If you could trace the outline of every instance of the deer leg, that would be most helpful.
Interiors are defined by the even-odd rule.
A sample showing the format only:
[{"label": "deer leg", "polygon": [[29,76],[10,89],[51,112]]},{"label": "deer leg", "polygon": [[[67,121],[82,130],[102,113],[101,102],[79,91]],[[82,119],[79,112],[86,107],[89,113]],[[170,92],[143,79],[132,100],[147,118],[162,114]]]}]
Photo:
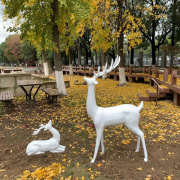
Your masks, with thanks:
[{"label": "deer leg", "polygon": [[140,144],[140,136],[137,136],[137,147],[135,152],[139,152]]},{"label": "deer leg", "polygon": [[126,127],[138,136],[140,137],[142,144],[144,152],[144,161],[147,162],[148,158],[146,147],[144,136],[144,133],[139,129],[138,125],[130,124],[125,124]]},{"label": "deer leg", "polygon": [[104,153],[104,145],[103,138],[103,134],[102,132],[101,143],[101,151],[102,149],[101,155],[105,154]]},{"label": "deer leg", "polygon": [[96,141],[95,150],[93,158],[91,161],[91,163],[94,163],[97,156],[98,151],[99,147],[103,132],[103,129],[97,129],[96,132],[97,130],[97,134]]}]

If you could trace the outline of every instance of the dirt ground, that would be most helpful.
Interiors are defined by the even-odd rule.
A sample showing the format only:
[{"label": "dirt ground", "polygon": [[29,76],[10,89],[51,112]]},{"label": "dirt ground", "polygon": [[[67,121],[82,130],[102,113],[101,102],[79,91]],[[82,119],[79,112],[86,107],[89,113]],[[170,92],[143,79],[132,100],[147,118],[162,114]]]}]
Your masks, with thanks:
[{"label": "dirt ground", "polygon": [[[68,99],[58,99],[58,106],[56,107],[49,103],[49,101],[45,99],[43,95],[39,95],[35,106],[29,107],[28,103],[25,102],[25,98],[16,98],[9,109],[4,106],[0,118],[0,179],[19,179],[25,170],[35,171],[36,168],[48,166],[54,162],[61,163],[67,170],[60,176],[67,177],[71,176],[74,180],[83,176],[87,179],[117,179],[129,180],[158,179],[172,179],[176,180],[180,179],[180,151],[179,136],[171,137],[164,135],[168,141],[152,141],[146,135],[146,143],[148,154],[148,162],[144,162],[144,158],[142,146],[140,148],[140,152],[135,153],[136,143],[136,137],[130,134],[131,139],[131,143],[127,144],[121,144],[122,137],[121,133],[125,127],[121,126],[119,129],[119,136],[113,128],[107,128],[104,135],[105,137],[105,153],[102,157],[99,152],[97,158],[94,164],[89,164],[94,152],[95,140],[95,130],[92,121],[88,116],[85,107],[85,101],[81,103],[82,105],[81,112],[76,111],[76,115],[73,114],[77,107],[72,102],[68,104]],[[35,139],[47,139],[51,137],[51,134],[42,130],[37,136],[32,136],[33,129],[38,127],[40,123],[46,124],[50,118],[53,120],[53,125],[61,134],[61,144],[66,146],[66,150],[64,153],[54,154],[48,152],[40,155],[27,156],[25,152],[28,143]],[[84,125],[80,124],[78,119],[84,120]],[[87,132],[87,129],[92,132],[90,136]],[[142,117],[141,121],[146,121]],[[66,117],[67,113],[69,117]]]}]

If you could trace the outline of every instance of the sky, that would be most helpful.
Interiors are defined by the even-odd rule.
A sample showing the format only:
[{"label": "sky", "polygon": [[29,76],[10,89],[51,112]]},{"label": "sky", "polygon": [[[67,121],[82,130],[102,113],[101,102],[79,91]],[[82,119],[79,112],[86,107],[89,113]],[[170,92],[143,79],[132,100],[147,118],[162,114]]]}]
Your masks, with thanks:
[{"label": "sky", "polygon": [[10,35],[15,33],[13,33],[7,32],[6,29],[11,26],[12,26],[11,23],[11,21],[9,20],[5,22],[3,20],[3,15],[2,17],[3,12],[2,8],[3,10],[3,4],[2,6],[0,1],[0,44],[5,41],[5,39]]}]

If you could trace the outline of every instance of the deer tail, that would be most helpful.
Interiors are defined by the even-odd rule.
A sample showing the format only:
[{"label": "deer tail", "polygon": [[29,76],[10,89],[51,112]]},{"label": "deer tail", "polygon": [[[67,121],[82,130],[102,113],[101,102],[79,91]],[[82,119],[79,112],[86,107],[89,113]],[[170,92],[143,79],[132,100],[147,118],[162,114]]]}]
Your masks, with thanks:
[{"label": "deer tail", "polygon": [[139,112],[143,107],[143,101],[142,100],[140,104],[137,108]]}]

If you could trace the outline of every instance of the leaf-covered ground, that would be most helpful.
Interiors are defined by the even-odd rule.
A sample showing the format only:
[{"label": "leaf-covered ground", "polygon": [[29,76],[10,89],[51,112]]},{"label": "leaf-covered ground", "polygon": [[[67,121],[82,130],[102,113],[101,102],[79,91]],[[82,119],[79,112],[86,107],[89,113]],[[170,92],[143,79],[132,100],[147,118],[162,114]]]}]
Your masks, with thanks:
[{"label": "leaf-covered ground", "polygon": [[[111,179],[146,180],[153,179],[172,179],[177,180],[180,176],[180,144],[179,140],[180,126],[180,108],[174,105],[171,100],[164,100],[158,101],[157,107],[155,102],[144,102],[143,110],[141,110],[141,116],[139,126],[144,133],[149,158],[147,163],[144,162],[144,157],[141,145],[140,152],[135,153],[136,143],[136,136],[133,134],[123,125],[106,128],[104,133],[105,153],[102,157],[100,154],[100,149],[94,164],[90,164],[94,151],[96,134],[92,120],[88,116],[86,110],[87,85],[73,85],[74,80],[78,80],[78,82],[83,82],[83,76],[65,76],[65,80],[70,80],[70,86],[67,90],[68,95],[58,99],[58,107],[54,106],[47,101],[43,92],[38,92],[36,105],[30,108],[25,101],[25,97],[16,98],[10,109],[3,107],[0,119],[0,179],[71,179],[75,180],[92,179],[102,180]],[[116,86],[118,82],[110,79],[98,79],[99,84],[96,87],[96,94],[97,104],[104,107],[130,103],[136,105],[140,103],[137,98],[137,92],[143,94],[146,89],[154,89],[147,84],[131,83],[121,88]],[[26,156],[25,151],[28,143],[36,139],[49,139],[52,134],[42,131],[36,136],[32,136],[33,130],[39,127],[39,124],[46,124],[51,118],[53,125],[61,134],[61,144],[66,146],[66,150],[64,153],[54,154],[48,152],[44,154],[31,156]]]}]

